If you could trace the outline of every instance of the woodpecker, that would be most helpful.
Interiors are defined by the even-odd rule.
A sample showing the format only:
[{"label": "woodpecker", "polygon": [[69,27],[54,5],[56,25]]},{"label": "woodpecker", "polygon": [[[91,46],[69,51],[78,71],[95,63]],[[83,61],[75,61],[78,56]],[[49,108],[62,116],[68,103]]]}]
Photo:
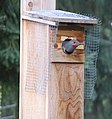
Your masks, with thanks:
[{"label": "woodpecker", "polygon": [[62,44],[62,49],[64,53],[69,54],[73,53],[76,48],[77,47],[82,44],[79,42],[80,41],[69,39],[65,39]]}]

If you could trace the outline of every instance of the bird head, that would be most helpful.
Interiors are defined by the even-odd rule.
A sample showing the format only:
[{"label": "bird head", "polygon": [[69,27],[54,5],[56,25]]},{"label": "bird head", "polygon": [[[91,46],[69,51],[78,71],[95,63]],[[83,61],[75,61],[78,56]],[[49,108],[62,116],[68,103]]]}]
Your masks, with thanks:
[{"label": "bird head", "polygon": [[81,43],[77,40],[69,39],[65,39],[62,44],[62,49],[64,53],[69,54],[73,53],[77,46],[78,47]]}]

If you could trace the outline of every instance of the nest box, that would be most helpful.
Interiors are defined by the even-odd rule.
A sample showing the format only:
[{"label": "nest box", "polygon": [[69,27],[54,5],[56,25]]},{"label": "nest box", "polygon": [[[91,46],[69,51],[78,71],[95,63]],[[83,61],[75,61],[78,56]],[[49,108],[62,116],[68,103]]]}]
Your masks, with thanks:
[{"label": "nest box", "polygon": [[[24,112],[26,112],[31,114],[29,118],[38,119],[40,114],[42,119],[83,119],[84,97],[84,91],[85,93],[85,98],[90,98],[93,91],[96,78],[96,70],[95,68],[99,44],[98,46],[99,39],[98,41],[99,34],[98,36],[99,30],[98,21],[97,19],[82,15],[63,11],[57,10],[39,10],[37,11],[27,11],[22,17],[24,26],[25,32],[23,32],[22,48],[24,53],[23,55],[22,66],[24,67],[24,71],[22,74],[23,84],[21,84],[23,93],[22,92],[23,102],[23,114],[26,119],[27,117]],[[35,111],[35,115],[30,113]],[[83,66],[85,62],[86,66]],[[85,73],[83,72],[85,68]],[[84,61],[87,60],[87,63]],[[29,28],[25,29],[27,27]]]}]

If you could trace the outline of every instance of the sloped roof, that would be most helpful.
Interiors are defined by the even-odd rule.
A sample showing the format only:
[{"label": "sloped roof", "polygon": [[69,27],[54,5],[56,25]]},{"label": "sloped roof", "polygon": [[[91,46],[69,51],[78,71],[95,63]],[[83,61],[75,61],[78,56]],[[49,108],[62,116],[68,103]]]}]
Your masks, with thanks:
[{"label": "sloped roof", "polygon": [[77,23],[92,24],[97,24],[97,22],[98,20],[94,18],[78,14],[64,11],[58,10],[40,10],[36,11],[27,11],[27,14],[33,17],[34,18],[42,19],[50,21],[58,22],[73,23]]}]

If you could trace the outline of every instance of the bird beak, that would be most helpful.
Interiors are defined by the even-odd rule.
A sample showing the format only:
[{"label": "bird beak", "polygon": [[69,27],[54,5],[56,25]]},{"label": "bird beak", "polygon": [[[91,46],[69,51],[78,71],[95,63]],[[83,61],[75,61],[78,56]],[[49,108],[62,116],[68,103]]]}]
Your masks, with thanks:
[{"label": "bird beak", "polygon": [[82,44],[76,42],[76,43],[73,44],[72,47],[75,48],[79,46],[80,45]]}]

